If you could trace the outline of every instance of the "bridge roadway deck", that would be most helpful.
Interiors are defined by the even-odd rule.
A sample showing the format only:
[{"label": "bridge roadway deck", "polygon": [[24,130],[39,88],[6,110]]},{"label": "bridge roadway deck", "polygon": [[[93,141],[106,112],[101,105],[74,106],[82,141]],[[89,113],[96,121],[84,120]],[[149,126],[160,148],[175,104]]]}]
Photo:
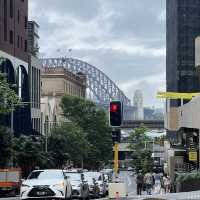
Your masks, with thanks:
[{"label": "bridge roadway deck", "polygon": [[124,123],[121,126],[121,128],[137,128],[143,125],[145,127],[151,129],[164,129],[164,121],[162,120],[129,120],[129,121],[127,120],[122,122]]}]

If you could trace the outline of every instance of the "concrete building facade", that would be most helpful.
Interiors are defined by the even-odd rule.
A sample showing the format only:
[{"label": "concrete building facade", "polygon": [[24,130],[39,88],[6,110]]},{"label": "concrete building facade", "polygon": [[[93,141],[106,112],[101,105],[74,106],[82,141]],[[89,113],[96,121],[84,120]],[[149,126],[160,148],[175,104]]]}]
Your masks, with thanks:
[{"label": "concrete building facade", "polygon": [[45,124],[42,128],[42,133],[44,134],[49,133],[50,130],[53,125],[66,121],[67,120],[63,118],[62,113],[60,106],[61,99],[64,95],[75,96],[82,98],[86,98],[86,77],[82,74],[74,74],[61,67],[59,68],[60,67],[56,68],[43,68],[42,75],[42,88],[41,109],[42,113],[41,124]]},{"label": "concrete building facade", "polygon": [[33,132],[36,134],[41,134],[42,130],[41,129],[41,74],[42,64],[38,57],[39,51],[39,42],[38,44],[39,36],[38,32],[39,30],[39,25],[34,21],[28,21],[28,43],[29,63],[29,85],[30,89],[31,115],[31,120]]}]

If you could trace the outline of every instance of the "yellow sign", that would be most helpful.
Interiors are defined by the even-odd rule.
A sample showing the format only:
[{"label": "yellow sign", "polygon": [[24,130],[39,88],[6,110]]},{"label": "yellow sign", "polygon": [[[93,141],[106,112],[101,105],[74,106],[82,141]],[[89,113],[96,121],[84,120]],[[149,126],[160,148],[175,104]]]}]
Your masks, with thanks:
[{"label": "yellow sign", "polygon": [[200,93],[185,93],[169,92],[158,92],[157,94],[157,98],[172,99],[191,99],[196,96],[199,95],[200,95]]},{"label": "yellow sign", "polygon": [[197,161],[197,152],[193,151],[190,151],[189,154],[189,161]]},{"label": "yellow sign", "polygon": [[119,164],[118,158],[119,160],[118,156],[119,148],[119,144],[115,144],[114,147],[114,167],[115,175],[119,174],[118,173],[118,169],[119,165],[118,162]]}]

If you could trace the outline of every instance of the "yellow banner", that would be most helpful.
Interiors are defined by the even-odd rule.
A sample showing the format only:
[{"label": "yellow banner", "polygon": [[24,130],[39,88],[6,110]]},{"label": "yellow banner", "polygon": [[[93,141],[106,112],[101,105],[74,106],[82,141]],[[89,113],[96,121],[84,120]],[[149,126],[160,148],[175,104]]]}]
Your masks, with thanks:
[{"label": "yellow banner", "polygon": [[200,95],[200,93],[185,93],[169,92],[158,92],[157,94],[157,98],[172,99],[191,99],[196,96],[199,95]]},{"label": "yellow banner", "polygon": [[190,151],[189,154],[189,161],[197,161],[197,152],[193,151]]},{"label": "yellow banner", "polygon": [[118,156],[119,148],[119,144],[115,144],[114,147],[114,168],[115,174],[116,176],[118,174],[119,162],[118,158],[119,160]]}]

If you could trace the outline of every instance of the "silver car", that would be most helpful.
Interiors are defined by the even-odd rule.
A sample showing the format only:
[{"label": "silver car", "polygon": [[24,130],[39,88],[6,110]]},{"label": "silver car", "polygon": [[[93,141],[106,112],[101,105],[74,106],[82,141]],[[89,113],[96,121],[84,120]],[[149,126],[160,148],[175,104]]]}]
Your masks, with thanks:
[{"label": "silver car", "polygon": [[97,198],[101,197],[100,196],[100,188],[98,183],[95,179],[94,177],[94,173],[90,172],[85,172],[84,174],[85,178],[88,182],[89,188],[90,197]]},{"label": "silver car", "polygon": [[91,177],[93,177],[98,185],[100,192],[100,196],[104,197],[105,195],[106,197],[107,191],[107,186],[105,180],[104,174],[100,172],[88,172],[86,173],[90,174]]},{"label": "silver car", "polygon": [[72,197],[75,198],[85,199],[89,199],[90,195],[89,194],[89,189],[88,182],[85,180],[84,175],[83,173],[73,172],[65,172],[65,176],[69,177],[70,183],[71,181],[72,189]]}]

